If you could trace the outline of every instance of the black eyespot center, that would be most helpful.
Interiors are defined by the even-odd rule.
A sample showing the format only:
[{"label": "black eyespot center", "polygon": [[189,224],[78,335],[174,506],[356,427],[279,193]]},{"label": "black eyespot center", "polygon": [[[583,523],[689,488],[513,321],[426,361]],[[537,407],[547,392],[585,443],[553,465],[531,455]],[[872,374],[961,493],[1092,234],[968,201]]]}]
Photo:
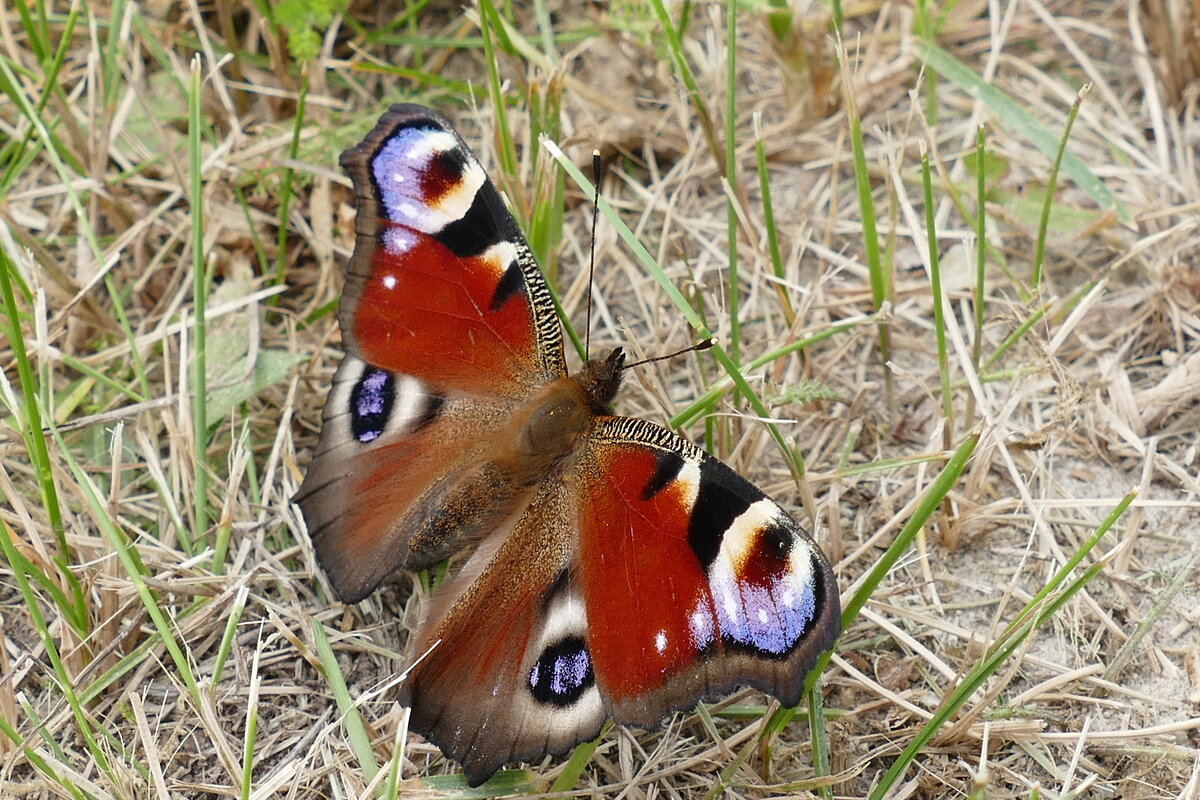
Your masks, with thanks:
[{"label": "black eyespot center", "polygon": [[583,639],[574,634],[566,636],[544,649],[538,659],[531,667],[528,679],[531,692],[537,701],[560,707],[570,706],[579,700],[595,681],[590,654]]}]

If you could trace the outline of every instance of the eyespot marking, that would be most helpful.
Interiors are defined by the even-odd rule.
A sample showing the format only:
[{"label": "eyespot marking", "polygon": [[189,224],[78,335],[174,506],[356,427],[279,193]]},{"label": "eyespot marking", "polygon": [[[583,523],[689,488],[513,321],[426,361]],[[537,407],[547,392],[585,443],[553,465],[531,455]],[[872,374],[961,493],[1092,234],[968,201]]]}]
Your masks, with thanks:
[{"label": "eyespot marking", "polygon": [[544,649],[531,668],[528,676],[529,688],[537,701],[560,707],[566,707],[575,704],[595,682],[591,659],[583,639],[575,635],[569,635]]}]

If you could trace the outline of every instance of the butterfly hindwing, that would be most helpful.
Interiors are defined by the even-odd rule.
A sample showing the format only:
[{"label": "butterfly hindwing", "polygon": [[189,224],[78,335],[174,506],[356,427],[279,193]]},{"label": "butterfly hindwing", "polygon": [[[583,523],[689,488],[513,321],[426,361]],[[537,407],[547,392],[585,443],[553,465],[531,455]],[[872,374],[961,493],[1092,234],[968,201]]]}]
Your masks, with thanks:
[{"label": "butterfly hindwing", "polygon": [[[462,497],[478,474],[492,443],[477,432],[479,425],[501,427],[508,416],[508,405],[469,398],[448,398],[411,376],[386,372],[347,354],[339,365],[325,410],[318,449],[296,498],[303,510],[316,555],[340,598],[350,603],[362,599],[385,577],[400,568],[415,570],[429,566],[493,530],[492,518],[460,520],[458,526],[449,525],[448,516],[463,505]],[[474,509],[486,509],[498,517],[506,514],[502,498],[488,506],[470,505]]]},{"label": "butterfly hindwing", "polygon": [[588,628],[583,602],[569,569],[577,536],[575,506],[565,482],[547,482],[522,515],[481,546],[438,596],[410,651],[418,659],[402,686],[403,700],[411,709],[410,727],[438,745],[446,755],[460,762],[472,786],[480,784],[505,763],[561,753],[598,733],[605,717],[586,646]]},{"label": "butterfly hindwing", "polygon": [[756,686],[791,706],[799,700],[807,670],[836,637],[840,612],[837,585],[826,559],[813,541],[781,507],[727,466],[661,427],[636,418],[598,417],[580,461],[580,542],[577,569],[589,624],[588,646],[606,709],[617,722],[652,726],[671,710],[690,707],[700,698],[741,685]]}]

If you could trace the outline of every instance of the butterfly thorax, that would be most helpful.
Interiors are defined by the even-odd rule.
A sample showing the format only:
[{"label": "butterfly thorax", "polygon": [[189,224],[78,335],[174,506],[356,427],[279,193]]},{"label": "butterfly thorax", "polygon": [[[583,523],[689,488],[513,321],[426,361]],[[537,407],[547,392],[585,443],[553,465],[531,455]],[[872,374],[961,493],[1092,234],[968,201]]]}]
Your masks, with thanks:
[{"label": "butterfly thorax", "polygon": [[579,384],[588,398],[588,402],[593,415],[607,415],[612,413],[612,404],[620,385],[625,356],[622,348],[616,348],[603,359],[594,359],[587,361],[579,371],[571,376],[571,380]]},{"label": "butterfly thorax", "polygon": [[603,359],[589,360],[576,374],[559,378],[544,385],[515,411],[508,427],[509,433],[498,436],[498,442],[510,441],[516,443],[509,458],[519,466],[519,472],[532,482],[545,478],[559,463],[575,452],[579,438],[587,432],[594,417],[611,413],[611,403],[619,387],[621,366],[625,357],[619,347]]}]

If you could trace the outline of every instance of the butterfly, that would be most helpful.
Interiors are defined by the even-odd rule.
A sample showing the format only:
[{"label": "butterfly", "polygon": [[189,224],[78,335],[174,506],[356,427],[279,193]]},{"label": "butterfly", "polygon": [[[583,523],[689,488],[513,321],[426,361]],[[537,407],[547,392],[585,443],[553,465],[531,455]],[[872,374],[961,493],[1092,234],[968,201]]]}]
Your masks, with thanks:
[{"label": "butterfly", "polygon": [[560,753],[597,736],[606,718],[641,727],[654,727],[668,714],[741,685],[757,687],[790,706],[799,702],[807,670],[839,634],[839,595],[835,577],[819,547],[781,507],[730,468],[661,425],[611,413],[626,358],[620,348],[569,373],[550,290],[510,212],[473,154],[448,120],[426,107],[396,104],[340,162],[352,179],[357,206],[356,239],[338,314],[345,350],[326,403],[318,446],[297,496],[317,559],[342,602],[357,603],[396,570],[417,571],[464,553],[463,564],[439,587],[409,645],[412,665],[399,691],[411,712],[409,726],[460,763],[471,786],[479,785],[504,764]]}]

